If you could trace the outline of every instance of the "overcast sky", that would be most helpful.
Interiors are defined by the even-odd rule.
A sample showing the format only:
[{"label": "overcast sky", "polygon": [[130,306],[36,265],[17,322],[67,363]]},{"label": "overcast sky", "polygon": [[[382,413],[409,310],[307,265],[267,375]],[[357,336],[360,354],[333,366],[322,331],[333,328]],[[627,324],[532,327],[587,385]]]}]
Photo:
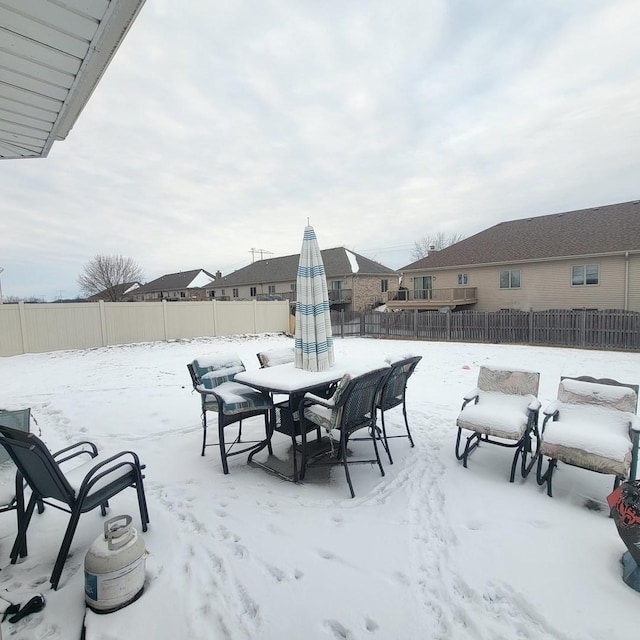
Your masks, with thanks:
[{"label": "overcast sky", "polygon": [[198,268],[227,273],[251,263],[253,247],[279,256],[299,253],[307,217],[315,229],[321,248],[344,246],[395,269],[410,263],[414,240],[436,232],[471,235],[501,221],[633,200],[640,197],[640,6],[639,0],[415,0],[233,0],[148,0],[66,141],[55,142],[47,159],[1,161],[0,280],[4,296],[66,298],[78,295],[77,275],[96,254],[131,256],[144,270],[146,282],[167,273]]}]

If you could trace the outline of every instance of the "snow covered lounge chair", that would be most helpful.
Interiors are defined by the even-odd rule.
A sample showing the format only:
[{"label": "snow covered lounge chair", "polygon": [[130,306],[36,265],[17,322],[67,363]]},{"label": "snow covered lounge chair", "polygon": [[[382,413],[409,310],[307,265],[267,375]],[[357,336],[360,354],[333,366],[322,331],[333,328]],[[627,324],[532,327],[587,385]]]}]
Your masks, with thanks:
[{"label": "snow covered lounge chair", "polygon": [[[537,470],[537,483],[542,486],[546,481],[548,495],[552,497],[552,476],[558,461],[581,468],[615,476],[614,489],[625,478],[635,479],[636,473],[640,423],[637,416],[638,385],[626,384],[610,379],[597,379],[586,376],[561,378],[556,401],[543,410],[545,416],[542,428],[542,440]],[[548,456],[548,467],[542,474],[543,456]]]},{"label": "snow covered lounge chair", "polygon": [[[269,396],[248,386],[234,381],[235,375],[246,369],[236,353],[220,353],[215,355],[199,358],[187,365],[194,388],[201,396],[203,439],[201,455],[205,456],[205,447],[210,446],[219,446],[224,474],[228,474],[228,457],[261,448],[264,441],[242,441],[242,420],[253,416],[264,415],[266,435],[270,455],[272,451],[269,437],[270,421],[273,410],[273,403]],[[207,411],[217,412],[218,416],[218,442],[207,444]],[[239,424],[236,438],[229,445],[225,441],[225,428],[235,423]],[[248,445],[238,449],[234,448],[237,444]]]},{"label": "snow covered lounge chair", "polygon": [[[467,467],[468,457],[481,442],[516,449],[511,468],[510,482],[514,481],[518,460],[521,456],[521,473],[523,478],[527,477],[536,459],[539,445],[538,422],[540,403],[537,397],[539,385],[539,372],[503,369],[496,367],[481,366],[479,373],[477,387],[465,396],[457,422],[456,457]],[[460,454],[460,446],[463,429],[473,432],[466,438],[464,449]],[[536,450],[532,451],[532,438],[536,439]],[[527,464],[528,455],[533,456]]]}]

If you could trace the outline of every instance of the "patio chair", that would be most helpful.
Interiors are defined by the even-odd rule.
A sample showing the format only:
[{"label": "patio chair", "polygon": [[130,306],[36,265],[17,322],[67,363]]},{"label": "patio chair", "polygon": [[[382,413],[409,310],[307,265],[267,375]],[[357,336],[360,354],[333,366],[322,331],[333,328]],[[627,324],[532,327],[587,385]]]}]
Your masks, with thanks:
[{"label": "patio chair", "polygon": [[[544,409],[544,419],[542,427],[542,440],[537,470],[537,481],[540,486],[546,483],[548,496],[552,497],[552,477],[559,461],[577,467],[614,476],[614,489],[626,478],[634,480],[636,476],[640,422],[636,414],[638,399],[638,385],[622,383],[608,378],[598,379],[588,376],[562,377],[558,389],[557,400]],[[548,457],[547,471],[542,472],[543,456]]]},{"label": "patio chair", "polygon": [[262,368],[280,365],[294,362],[295,358],[295,353],[293,347],[288,347],[286,348],[274,349],[261,352],[256,354],[261,367]]},{"label": "patio chair", "polygon": [[[15,477],[15,483],[1,483],[0,488],[0,513],[16,510],[17,530],[19,530],[24,516],[24,482],[21,475],[13,463],[9,454],[4,448],[0,447],[0,466],[10,466],[11,472]],[[31,415],[30,408],[20,410],[0,410],[0,425],[28,432],[30,428]],[[27,554],[26,540],[20,552],[20,556],[24,558]],[[43,512],[43,505],[38,503],[38,512]]]},{"label": "patio chair", "polygon": [[[50,581],[53,590],[57,589],[62,572],[81,514],[88,512],[99,506],[104,517],[110,499],[128,487],[136,489],[143,531],[147,531],[149,519],[143,485],[142,466],[136,453],[127,450],[110,456],[99,455],[97,448],[93,443],[86,441],[79,442],[52,454],[41,440],[33,434],[0,425],[0,442],[10,455],[32,492],[10,555],[12,564],[16,562],[19,551],[23,548],[34,509],[38,501],[71,514],[54,566]],[[85,454],[89,455],[90,460],[64,473],[60,465]]]},{"label": "patio chair", "polygon": [[[376,425],[376,402],[378,395],[390,372],[390,368],[386,367],[355,376],[345,373],[333,395],[327,399],[310,393],[306,393],[300,405],[300,413],[303,426],[301,430],[303,439],[300,479],[304,479],[307,468],[312,465],[332,465],[341,464],[344,469],[351,496],[355,497],[349,470],[350,464],[376,463],[384,477],[384,471],[380,458],[377,441],[382,436]],[[306,433],[314,426],[323,427],[329,435],[330,449],[324,447],[315,452],[307,451]],[[372,440],[375,454],[375,459],[352,459],[348,453],[347,447],[350,440]],[[352,438],[353,433],[367,428],[369,434],[369,438]],[[333,445],[333,437],[331,433],[337,429],[340,433],[337,449]]]},{"label": "patio chair", "polygon": [[[456,457],[467,467],[468,457],[481,443],[485,443],[515,449],[511,467],[510,482],[514,481],[519,458],[521,462],[521,475],[525,479],[531,470],[538,455],[539,445],[538,420],[540,403],[537,397],[539,385],[539,372],[481,366],[478,377],[477,387],[464,396],[462,407],[456,423],[458,429],[455,450]],[[463,429],[471,432],[461,454],[460,449]],[[536,445],[534,452],[531,443],[535,440]]]},{"label": "patio chair", "polygon": [[[219,446],[224,475],[229,473],[228,462],[229,457],[252,451],[263,447],[266,439],[269,453],[272,453],[270,438],[273,419],[273,403],[269,395],[233,380],[236,374],[246,369],[238,355],[234,353],[226,353],[197,359],[187,365],[192,381],[194,390],[200,394],[201,402],[203,437],[201,455],[205,455],[206,446]],[[263,415],[266,435],[264,440],[242,440],[242,421],[251,417]],[[218,442],[207,443],[207,411],[218,413]],[[234,424],[238,424],[237,436],[228,444],[225,439],[225,428]]]},{"label": "patio chair", "polygon": [[[395,360],[387,360],[391,366],[391,370],[377,401],[377,408],[380,412],[384,445],[391,465],[393,463],[388,442],[392,438],[408,438],[411,447],[415,447],[408,423],[406,407],[406,388],[408,380],[412,375],[423,356],[413,356]],[[388,435],[385,422],[385,412],[402,404],[402,409],[406,431],[404,434]]]}]

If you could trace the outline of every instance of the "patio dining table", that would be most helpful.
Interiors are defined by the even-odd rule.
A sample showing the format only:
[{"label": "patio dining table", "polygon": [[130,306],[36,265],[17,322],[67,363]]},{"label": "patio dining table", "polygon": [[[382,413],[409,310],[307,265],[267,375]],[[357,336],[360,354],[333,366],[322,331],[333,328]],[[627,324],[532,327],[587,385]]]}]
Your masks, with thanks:
[{"label": "patio dining table", "polygon": [[[340,380],[350,367],[337,365],[323,371],[314,372],[296,368],[294,362],[255,370],[249,370],[236,374],[234,380],[258,390],[272,394],[281,394],[287,396],[286,400],[275,404],[275,415],[270,422],[270,427],[263,443],[250,454],[248,460],[288,480],[298,481],[296,449],[296,436],[301,435],[298,407],[305,394],[311,392],[318,394],[328,390],[333,384]],[[289,435],[292,440],[293,470],[290,474],[284,473],[274,466],[254,459],[255,454],[267,447],[275,431]]]}]

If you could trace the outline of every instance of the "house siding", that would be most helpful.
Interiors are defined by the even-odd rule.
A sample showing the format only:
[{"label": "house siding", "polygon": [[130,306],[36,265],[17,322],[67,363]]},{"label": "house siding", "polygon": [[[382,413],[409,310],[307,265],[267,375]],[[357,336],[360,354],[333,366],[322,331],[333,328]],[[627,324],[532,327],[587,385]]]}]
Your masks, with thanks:
[{"label": "house siding", "polygon": [[[386,300],[388,295],[394,294],[399,288],[399,277],[382,277],[377,275],[375,276],[361,276],[353,279],[353,310],[358,311],[368,310],[382,303]],[[387,280],[388,284],[388,292],[383,294],[381,284],[382,280]]]},{"label": "house siding", "polygon": [[[433,288],[438,289],[458,286],[457,275],[462,272],[468,274],[467,286],[477,288],[478,301],[473,308],[480,311],[492,311],[500,309],[532,310],[536,311],[553,308],[566,309],[576,308],[623,309],[625,301],[625,256],[609,256],[581,259],[574,258],[534,263],[521,263],[476,267],[458,267],[450,269],[432,269],[405,277],[402,285],[413,289],[413,277],[427,275],[434,277]],[[572,265],[599,264],[599,285],[574,286],[570,283]],[[640,310],[640,258],[635,255],[630,270],[630,285],[629,310]],[[502,270],[521,270],[521,288],[499,289],[499,277]]]}]

